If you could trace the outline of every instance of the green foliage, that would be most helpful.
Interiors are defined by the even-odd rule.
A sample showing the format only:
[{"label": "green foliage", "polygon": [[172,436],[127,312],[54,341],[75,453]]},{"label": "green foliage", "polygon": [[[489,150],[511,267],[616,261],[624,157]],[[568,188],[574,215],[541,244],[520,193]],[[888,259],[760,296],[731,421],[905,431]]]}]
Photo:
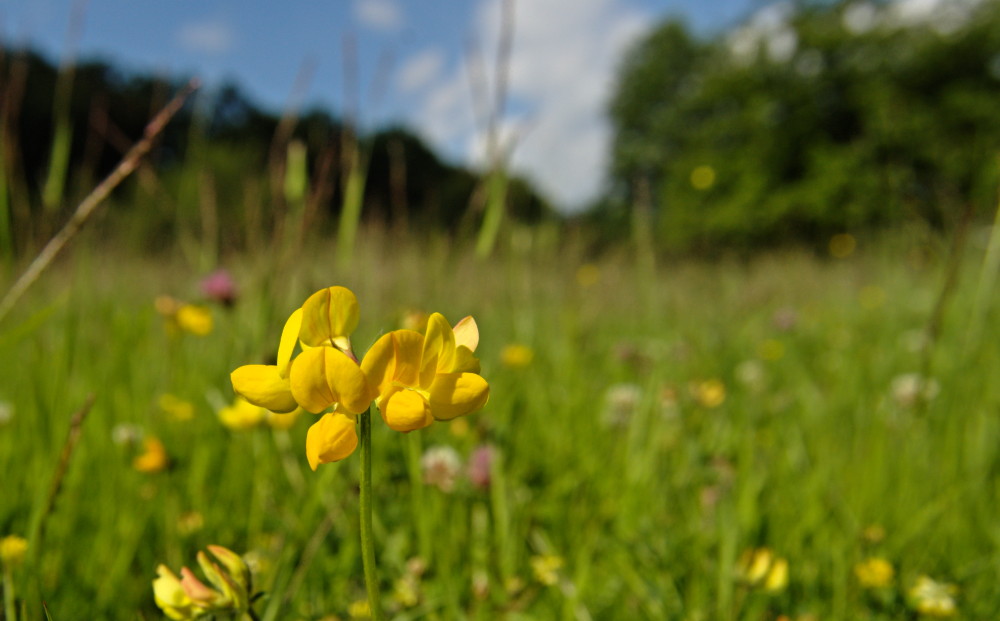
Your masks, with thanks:
[{"label": "green foliage", "polygon": [[[898,392],[899,378],[923,368],[922,334],[943,274],[937,239],[920,235],[864,243],[852,258],[832,263],[798,252],[759,256],[752,264],[675,262],[667,275],[642,274],[615,257],[589,258],[574,246],[549,246],[528,231],[484,264],[442,235],[418,240],[365,229],[351,271],[339,271],[330,244],[309,245],[304,261],[281,271],[262,252],[229,257],[243,294],[234,309],[214,308],[215,330],[205,337],[169,333],[153,308],[154,296],[165,293],[194,301],[198,273],[175,252],[155,259],[124,253],[87,232],[73,258],[46,275],[0,327],[0,400],[12,406],[13,416],[0,425],[0,471],[4,472],[0,535],[27,534],[48,492],[71,416],[92,392],[96,395],[41,544],[14,575],[18,604],[39,619],[43,600],[55,618],[158,619],[150,585],[159,562],[177,569],[212,542],[251,554],[257,587],[267,594],[256,607],[263,619],[346,617],[350,603],[365,597],[358,544],[357,456],[311,473],[304,459],[304,435],[313,418],[305,414],[287,434],[264,427],[232,432],[221,425],[215,411],[232,398],[227,374],[241,363],[272,360],[284,316],[315,288],[338,282],[357,292],[365,319],[353,340],[359,353],[411,309],[443,309],[453,321],[471,312],[482,330],[479,352],[493,392],[488,406],[465,422],[402,435],[374,420],[375,536],[387,607],[406,618],[771,619],[775,618],[908,619],[902,595],[921,573],[961,587],[956,599],[963,619],[993,618],[997,599],[995,518],[1000,508],[997,455],[1000,360],[990,339],[966,338],[973,296],[985,330],[1000,320],[996,296],[975,283],[983,249],[971,247],[929,368],[938,390],[925,401]],[[490,489],[479,489],[461,474],[451,493],[424,483],[419,458],[432,445],[450,445],[464,461],[483,442],[497,450]],[[735,567],[742,551],[765,546],[789,561],[789,586],[772,595],[738,582]],[[136,472],[131,463],[141,446],[120,442],[124,424],[163,439],[172,467],[159,473]],[[898,572],[888,594],[873,594],[857,584],[852,565],[872,554],[886,558]],[[158,405],[164,392],[193,403],[194,418],[178,421]],[[535,355],[527,368],[504,365],[503,347],[514,342],[531,346]],[[531,559],[548,555],[563,559],[551,587],[538,578]],[[713,378],[724,385],[724,399],[707,402],[698,392]],[[418,600],[404,607],[396,581],[408,577]]]},{"label": "green foliage", "polygon": [[[1000,103],[1000,80],[995,53],[1000,41],[1000,4],[987,1],[954,31],[942,35],[934,22],[906,26],[886,21],[862,33],[852,33],[843,23],[849,2],[804,4],[788,14],[778,31],[794,40],[794,52],[784,55],[768,51],[779,35],[765,33],[751,21],[734,31],[699,41],[677,22],[666,22],[635,48],[625,62],[610,113],[616,129],[613,174],[616,186],[608,207],[621,209],[635,201],[632,189],[637,179],[646,179],[654,189],[660,240],[673,247],[751,245],[790,239],[824,240],[837,231],[879,228],[917,219],[938,227],[953,225],[967,208],[980,216],[991,214],[1000,177],[997,161],[1000,127],[993,118]],[[691,177],[698,167],[710,167],[715,179],[700,186]]]}]

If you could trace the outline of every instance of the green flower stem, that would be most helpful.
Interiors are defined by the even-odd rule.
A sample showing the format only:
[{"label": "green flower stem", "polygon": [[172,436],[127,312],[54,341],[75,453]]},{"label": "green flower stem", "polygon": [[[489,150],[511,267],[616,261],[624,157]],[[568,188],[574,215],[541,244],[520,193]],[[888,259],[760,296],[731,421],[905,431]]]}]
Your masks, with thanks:
[{"label": "green flower stem", "polygon": [[3,572],[4,610],[5,618],[13,621],[16,619],[15,612],[15,599],[12,573],[10,567],[5,564]]},{"label": "green flower stem", "polygon": [[375,560],[372,528],[371,472],[371,408],[364,413],[359,415],[360,449],[361,466],[360,483],[360,523],[362,556],[364,573],[371,615],[375,621],[381,621],[387,619],[381,607],[378,578]]}]

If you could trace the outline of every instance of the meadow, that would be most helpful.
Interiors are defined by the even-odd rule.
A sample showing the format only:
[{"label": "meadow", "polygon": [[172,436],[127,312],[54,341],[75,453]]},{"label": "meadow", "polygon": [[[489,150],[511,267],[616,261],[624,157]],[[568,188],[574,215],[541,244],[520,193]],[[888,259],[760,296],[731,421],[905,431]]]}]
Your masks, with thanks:
[{"label": "meadow", "polygon": [[[441,311],[452,323],[471,313],[480,325],[482,374],[491,383],[491,401],[477,414],[408,434],[393,432],[374,416],[373,464],[376,547],[385,606],[396,619],[915,619],[949,610],[918,605],[912,587],[925,575],[933,595],[955,602],[957,618],[988,619],[998,612],[997,441],[1000,434],[994,281],[982,265],[988,231],[972,234],[955,262],[955,285],[942,294],[950,261],[947,241],[919,230],[834,247],[838,256],[790,248],[743,259],[637,261],[627,247],[593,254],[573,235],[538,229],[512,230],[493,259],[477,260],[468,245],[442,235],[408,236],[364,228],[352,264],[338,266],[334,244],[318,238],[302,247],[229,256],[225,261],[240,290],[230,309],[202,300],[196,258],[179,246],[151,256],[106,243],[97,229],[85,231],[0,324],[0,473],[0,534],[28,537],[24,562],[4,568],[20,618],[43,618],[42,601],[52,619],[161,619],[150,589],[157,565],[193,567],[196,550],[218,543],[245,555],[254,573],[261,619],[345,619],[365,616],[357,512],[358,455],[311,472],[303,451],[309,413],[284,430],[264,423],[232,429],[217,414],[234,400],[228,374],[241,363],[273,361],[283,320],[313,291],[335,283],[351,288],[360,299],[362,323],[352,338],[359,355],[380,335],[425,312]],[[156,310],[156,298],[165,295],[211,308],[212,330],[200,335],[179,330]],[[92,397],[73,451],[64,453],[72,418]],[[142,458],[149,437],[161,440],[167,459]],[[886,561],[874,575],[860,566],[872,558]]]}]

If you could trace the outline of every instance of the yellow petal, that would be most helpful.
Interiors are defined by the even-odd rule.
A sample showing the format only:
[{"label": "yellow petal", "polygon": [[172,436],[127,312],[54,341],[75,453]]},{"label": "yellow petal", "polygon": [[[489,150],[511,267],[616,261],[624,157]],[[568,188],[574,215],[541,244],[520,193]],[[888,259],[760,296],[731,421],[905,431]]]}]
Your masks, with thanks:
[{"label": "yellow petal", "polygon": [[376,395],[370,385],[366,376],[356,362],[340,351],[334,348],[324,347],[325,359],[325,371],[327,383],[331,390],[335,401],[344,409],[353,414],[364,412],[370,405],[372,400]]},{"label": "yellow petal", "polygon": [[325,347],[315,347],[300,353],[292,362],[289,377],[290,389],[295,401],[308,411],[314,414],[318,414],[334,403],[335,399],[327,381],[326,366],[326,352],[333,348]]},{"label": "yellow petal", "polygon": [[398,330],[393,333],[395,366],[393,373],[393,382],[407,386],[418,386],[424,340],[424,336],[418,332],[407,330]]},{"label": "yellow petal", "polygon": [[390,428],[397,431],[406,432],[423,428],[431,424],[433,420],[430,407],[424,397],[412,390],[401,389],[391,392],[379,405],[383,419]]},{"label": "yellow petal", "polygon": [[474,373],[443,373],[436,376],[429,390],[429,398],[432,414],[437,420],[450,420],[456,417],[468,414],[477,410],[484,406],[489,397],[489,386],[485,379]]},{"label": "yellow petal", "polygon": [[476,350],[479,340],[479,333],[478,326],[473,317],[471,315],[464,318],[457,323],[453,330],[455,337],[456,346],[466,346],[472,353]]},{"label": "yellow petal", "polygon": [[297,341],[301,327],[303,310],[300,308],[293,312],[285,324],[283,328],[280,340],[277,358],[277,364],[281,377],[287,378],[290,367],[292,354]]},{"label": "yellow petal", "polygon": [[358,441],[356,433],[354,420],[344,414],[336,413],[327,413],[307,431],[306,446],[307,457],[311,468],[315,471],[319,464],[335,462],[348,457],[356,448]]},{"label": "yellow petal", "polygon": [[349,290],[343,287],[335,286],[318,291],[308,298],[302,307],[303,312],[299,338],[308,346],[318,346],[331,340],[349,336],[357,326],[359,319],[359,308],[356,296]]},{"label": "yellow petal", "polygon": [[410,330],[397,330],[381,336],[367,352],[361,363],[361,367],[373,389],[384,398],[395,384],[400,384],[414,387],[418,385],[420,362],[424,338],[420,333]]},{"label": "yellow petal", "polygon": [[231,373],[231,379],[235,392],[251,403],[275,412],[289,412],[294,410],[298,405],[293,397],[288,380],[281,377],[277,366],[271,365],[243,365]]},{"label": "yellow petal", "polygon": [[455,335],[450,325],[440,313],[433,313],[428,320],[427,332],[424,339],[423,350],[420,365],[420,386],[428,386],[433,380],[433,375],[442,371],[450,371],[454,361],[455,351]]},{"label": "yellow petal", "polygon": [[387,333],[380,337],[368,350],[361,362],[361,368],[371,385],[380,395],[385,393],[391,385],[395,363],[395,351],[393,333]]},{"label": "yellow petal", "polygon": [[158,605],[162,607],[168,606],[176,608],[183,607],[191,604],[191,601],[184,590],[179,578],[168,568],[164,565],[160,564],[157,568],[157,577],[153,582],[154,597]]}]

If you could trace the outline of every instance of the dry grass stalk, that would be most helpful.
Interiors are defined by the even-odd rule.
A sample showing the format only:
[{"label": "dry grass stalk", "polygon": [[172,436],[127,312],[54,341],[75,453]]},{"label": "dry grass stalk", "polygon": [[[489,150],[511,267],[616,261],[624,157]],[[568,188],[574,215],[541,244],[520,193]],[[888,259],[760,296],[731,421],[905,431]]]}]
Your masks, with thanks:
[{"label": "dry grass stalk", "polygon": [[71,218],[57,234],[53,236],[39,254],[22,274],[0,302],[0,321],[4,318],[24,292],[35,282],[67,243],[71,240],[114,189],[136,169],[142,159],[150,150],[155,140],[175,114],[179,111],[191,93],[199,87],[198,80],[192,80],[155,116],[145,128],[143,138],[130,149],[112,172],[85,197],[77,207]]}]

